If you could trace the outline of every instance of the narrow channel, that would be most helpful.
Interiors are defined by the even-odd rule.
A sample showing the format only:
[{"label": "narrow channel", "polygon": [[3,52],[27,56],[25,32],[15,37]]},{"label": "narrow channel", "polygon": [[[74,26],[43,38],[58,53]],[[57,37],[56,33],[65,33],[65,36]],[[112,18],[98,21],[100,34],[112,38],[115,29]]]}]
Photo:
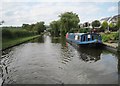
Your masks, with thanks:
[{"label": "narrow channel", "polygon": [[118,84],[118,59],[117,55],[106,50],[97,48],[98,49],[88,48],[81,48],[77,49],[73,46],[66,42],[64,38],[58,39],[54,39],[47,35],[43,35],[43,36],[28,42],[12,48],[3,52],[1,62],[3,73],[2,77],[3,83],[4,84]]}]

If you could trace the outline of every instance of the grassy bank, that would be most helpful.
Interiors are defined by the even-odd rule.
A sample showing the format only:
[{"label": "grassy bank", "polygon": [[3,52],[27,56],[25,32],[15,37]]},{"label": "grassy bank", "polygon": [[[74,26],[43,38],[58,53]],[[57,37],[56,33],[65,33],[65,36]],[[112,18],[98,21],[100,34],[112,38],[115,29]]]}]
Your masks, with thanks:
[{"label": "grassy bank", "polygon": [[15,45],[17,45],[30,40],[36,38],[40,36],[41,35],[35,35],[37,36],[32,36],[21,38],[9,39],[4,39],[2,42],[2,50],[6,49],[7,48],[11,47]]},{"label": "grassy bank", "polygon": [[20,28],[22,29],[16,28],[11,29],[13,28],[6,28],[8,29],[4,28],[2,30],[2,38],[7,39],[11,39],[25,37],[32,36],[37,34],[36,32],[30,31],[26,31],[28,30],[24,29]]},{"label": "grassy bank", "polygon": [[15,45],[20,44],[31,39],[38,37],[40,35],[37,35],[38,33],[34,31],[28,31],[28,30],[17,27],[16,28],[14,27],[6,27],[8,28],[3,27],[2,30],[2,50],[6,49],[7,48],[11,47]]},{"label": "grassy bank", "polygon": [[119,39],[119,33],[117,32],[109,32],[107,33],[101,33],[102,39],[103,42],[112,43],[117,43]]}]

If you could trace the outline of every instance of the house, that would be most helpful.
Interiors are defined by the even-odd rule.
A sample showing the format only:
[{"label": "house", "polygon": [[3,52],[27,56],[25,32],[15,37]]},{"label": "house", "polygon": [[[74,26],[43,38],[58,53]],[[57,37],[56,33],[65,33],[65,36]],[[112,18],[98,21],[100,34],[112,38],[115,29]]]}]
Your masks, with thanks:
[{"label": "house", "polygon": [[108,25],[109,24],[111,23],[116,24],[119,16],[120,19],[120,14],[110,17],[103,18],[100,20],[101,24],[105,21],[107,21]]}]

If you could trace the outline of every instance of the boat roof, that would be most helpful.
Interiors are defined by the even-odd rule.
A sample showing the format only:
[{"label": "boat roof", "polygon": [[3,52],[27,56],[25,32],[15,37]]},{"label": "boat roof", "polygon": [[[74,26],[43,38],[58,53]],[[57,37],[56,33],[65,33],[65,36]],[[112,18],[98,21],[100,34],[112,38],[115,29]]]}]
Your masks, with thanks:
[{"label": "boat roof", "polygon": [[86,33],[69,33],[70,35],[74,35],[72,34],[77,35],[82,35]]},{"label": "boat roof", "polygon": [[68,33],[71,35],[78,35],[89,34],[99,34],[97,33]]}]

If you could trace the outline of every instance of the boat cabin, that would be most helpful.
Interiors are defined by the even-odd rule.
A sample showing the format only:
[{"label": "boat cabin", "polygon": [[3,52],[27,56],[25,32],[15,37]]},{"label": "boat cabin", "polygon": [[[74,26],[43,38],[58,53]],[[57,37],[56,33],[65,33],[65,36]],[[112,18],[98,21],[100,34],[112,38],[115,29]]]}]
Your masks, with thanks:
[{"label": "boat cabin", "polygon": [[92,43],[97,43],[95,42],[100,43],[102,42],[101,35],[96,33],[68,33],[67,35],[67,39],[70,41],[75,42],[79,44],[83,44]]}]

